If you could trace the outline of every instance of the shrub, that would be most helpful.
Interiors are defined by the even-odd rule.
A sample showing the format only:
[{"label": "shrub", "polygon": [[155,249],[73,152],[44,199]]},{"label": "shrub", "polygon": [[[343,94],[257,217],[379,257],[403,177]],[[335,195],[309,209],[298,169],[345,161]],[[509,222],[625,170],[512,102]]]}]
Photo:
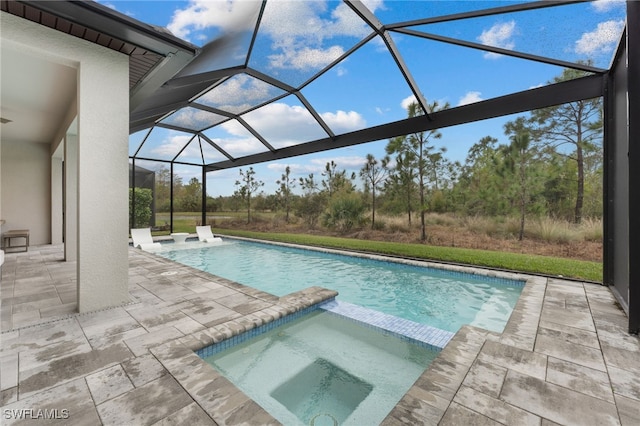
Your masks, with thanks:
[{"label": "shrub", "polygon": [[355,226],[361,226],[364,222],[364,214],[366,210],[366,206],[358,195],[354,193],[336,195],[330,202],[324,217],[324,225],[330,228],[336,229],[342,232],[348,232]]},{"label": "shrub", "polygon": [[299,218],[291,213],[289,216],[288,221],[285,213],[279,212],[273,215],[271,219],[272,226],[277,228],[282,227],[287,225],[294,225],[299,222]]},{"label": "shrub", "polygon": [[485,234],[490,236],[498,233],[498,225],[495,220],[481,216],[469,216],[464,218],[464,226],[469,230],[476,233],[481,234]]},{"label": "shrub", "polygon": [[578,231],[572,224],[566,221],[549,218],[541,218],[532,224],[527,233],[533,237],[548,242],[567,243],[573,241],[577,241],[581,239],[580,233]]},{"label": "shrub", "polygon": [[433,213],[428,213],[426,216],[426,223],[431,224],[451,227],[459,225],[459,220],[449,214]]},{"label": "shrub", "polygon": [[269,215],[265,215],[261,213],[253,213],[251,216],[251,222],[252,224],[263,225],[270,224],[272,221],[272,217]]},{"label": "shrub", "polygon": [[377,230],[380,231],[385,230],[386,226],[386,222],[383,220],[377,219],[375,223],[373,225],[373,230]]},{"label": "shrub", "polygon": [[392,232],[400,232],[405,233],[410,231],[407,221],[407,216],[383,216],[376,219],[376,222],[380,221],[384,222],[386,229]]},{"label": "shrub", "polygon": [[446,200],[444,194],[438,190],[433,193],[429,201],[429,207],[432,211],[441,213],[446,210]]},{"label": "shrub", "polygon": [[301,218],[305,223],[305,224],[311,228],[315,228],[316,225],[325,207],[325,199],[323,195],[319,194],[312,194],[298,199],[295,209],[295,214]]},{"label": "shrub", "polygon": [[[508,217],[503,220],[503,228],[505,234],[511,237],[515,237],[519,236],[521,224],[521,219],[513,217]],[[526,232],[529,221],[525,221],[525,231]]]},{"label": "shrub", "polygon": [[130,227],[135,228],[151,226],[151,217],[152,215],[151,204],[153,200],[153,194],[151,189],[137,187],[135,190],[135,207],[133,204],[133,196],[134,190],[129,187],[129,201],[130,223]]},{"label": "shrub", "polygon": [[582,237],[585,241],[589,241],[600,242],[603,240],[603,223],[601,219],[586,218],[588,219],[583,219],[579,227],[579,231]]}]

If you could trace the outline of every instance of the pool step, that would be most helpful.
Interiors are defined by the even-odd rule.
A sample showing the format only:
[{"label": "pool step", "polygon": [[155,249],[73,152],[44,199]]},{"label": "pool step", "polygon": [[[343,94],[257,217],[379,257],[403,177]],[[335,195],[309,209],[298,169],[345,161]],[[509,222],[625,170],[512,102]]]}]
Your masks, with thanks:
[{"label": "pool step", "polygon": [[404,340],[410,341],[420,346],[433,350],[438,351],[442,350],[453,337],[454,333],[423,324],[408,320],[350,303],[336,300],[331,300],[319,305],[319,309],[339,315],[340,315],[367,326],[388,332]]},{"label": "pool step", "polygon": [[501,333],[503,332],[504,328],[510,317],[513,309],[508,302],[504,300],[500,294],[494,294],[484,303],[476,315],[474,319],[469,325],[470,325],[496,332]]}]

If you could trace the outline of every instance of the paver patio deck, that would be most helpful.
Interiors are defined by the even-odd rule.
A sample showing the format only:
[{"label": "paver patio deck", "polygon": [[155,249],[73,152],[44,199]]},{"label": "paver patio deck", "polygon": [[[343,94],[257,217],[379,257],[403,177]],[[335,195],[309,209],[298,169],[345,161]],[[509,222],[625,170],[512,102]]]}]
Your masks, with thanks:
[{"label": "paver patio deck", "polygon": [[[280,298],[131,248],[129,254],[130,304],[88,314],[75,314],[75,263],[62,262],[62,246],[31,247],[28,253],[9,253],[2,269],[1,294],[0,383],[3,424],[12,424],[20,417],[56,416],[60,424],[166,425],[175,424],[277,424],[270,415],[199,358],[192,351],[335,296],[335,291],[315,287]],[[389,414],[383,424],[459,425],[463,424],[552,425],[640,424],[640,341],[627,333],[627,318],[606,286],[531,276],[502,335],[469,326],[463,327]],[[26,423],[43,424],[43,418],[27,419]]]}]

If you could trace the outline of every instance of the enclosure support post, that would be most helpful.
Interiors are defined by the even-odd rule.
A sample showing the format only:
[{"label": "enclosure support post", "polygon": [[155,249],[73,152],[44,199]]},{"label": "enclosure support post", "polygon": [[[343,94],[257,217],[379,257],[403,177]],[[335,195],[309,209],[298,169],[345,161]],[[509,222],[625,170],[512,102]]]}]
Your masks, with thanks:
[{"label": "enclosure support post", "polygon": [[170,233],[173,233],[174,227],[173,229],[173,224],[174,202],[174,165],[172,161],[170,164]]},{"label": "enclosure support post", "polygon": [[604,124],[603,129],[603,238],[603,285],[612,286],[614,273],[613,264],[613,253],[614,255],[612,234],[614,229],[612,225],[613,202],[612,197],[614,193],[613,186],[613,179],[611,173],[613,163],[614,165],[612,151],[615,146],[614,134],[612,130],[615,125],[613,120],[614,110],[613,94],[611,92],[613,85],[613,78],[610,73],[607,76],[607,83],[603,99]]},{"label": "enclosure support post", "polygon": [[201,222],[203,226],[207,224],[206,221],[206,195],[207,191],[206,186],[206,170],[205,166],[202,166],[202,217],[202,222]]},{"label": "enclosure support post", "polygon": [[634,1],[627,1],[627,43],[628,67],[627,71],[628,85],[628,118],[629,150],[628,154],[629,172],[628,188],[629,206],[628,216],[629,226],[629,332],[636,335],[640,329],[640,263],[636,260],[640,259],[640,223],[637,219],[640,215],[640,166],[640,120],[637,119],[640,115],[640,55],[636,54],[640,51],[640,2]]},{"label": "enclosure support post", "polygon": [[135,228],[138,226],[135,222],[135,215],[136,197],[135,193],[136,183],[136,173],[135,156],[132,160],[131,183],[131,187],[130,189],[131,193],[130,216],[130,228]]}]

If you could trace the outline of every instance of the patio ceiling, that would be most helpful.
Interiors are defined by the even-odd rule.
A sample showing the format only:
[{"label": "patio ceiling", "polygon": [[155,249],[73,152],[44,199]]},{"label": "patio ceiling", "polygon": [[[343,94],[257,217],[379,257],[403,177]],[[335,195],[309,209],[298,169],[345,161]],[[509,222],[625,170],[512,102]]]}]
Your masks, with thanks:
[{"label": "patio ceiling", "polygon": [[[392,2],[397,11],[400,3],[402,22],[385,7],[373,12],[361,1],[326,1],[315,17],[334,29],[333,34],[318,34],[318,27],[311,22],[305,32],[295,21],[283,19],[282,2],[268,0],[245,3],[231,12],[230,19],[237,24],[227,29],[215,28],[198,56],[131,112],[130,158],[204,166],[209,171],[247,165],[385,139],[418,131],[444,127],[602,95],[604,86],[602,77],[611,65],[611,57],[592,62],[579,61],[575,54],[559,47],[566,41],[567,21],[557,19],[558,13],[568,18],[594,13],[583,1],[534,2],[432,1]],[[551,67],[558,76],[565,67],[584,71],[592,76],[557,85],[527,86],[519,89],[507,88],[487,96],[484,100],[438,112],[430,111],[430,104],[439,97],[434,89],[441,85],[442,75],[455,74],[447,83],[453,87],[462,79],[474,79],[474,69],[464,69],[465,57],[483,54],[498,55],[523,67]],[[375,91],[382,97],[388,96],[390,87],[412,95],[426,113],[414,119],[380,114],[375,120],[363,120],[355,126],[346,127],[337,115],[357,112],[356,99]],[[464,29],[471,23],[492,26],[496,20],[507,22],[517,19],[519,24],[535,30],[536,39],[516,47],[482,40]],[[364,75],[357,84],[346,87],[340,83],[339,76],[345,64],[362,72],[373,66],[384,72],[384,79],[378,82]],[[276,134],[268,121],[285,123],[287,115],[294,113],[299,119],[296,125]],[[306,49],[305,66],[297,65],[283,46],[283,36],[288,46],[296,46],[298,53]],[[424,57],[430,55],[434,46],[448,46],[447,55],[434,58],[424,67]],[[504,63],[495,62],[495,79],[509,79]],[[368,63],[366,53],[373,50],[379,53],[376,63]],[[620,41],[624,29],[621,25],[614,36]]]},{"label": "patio ceiling", "polygon": [[[170,34],[166,29],[152,26],[135,20],[97,2],[37,1],[13,1],[1,0],[0,10],[119,52],[129,56],[129,71],[130,107],[135,108],[148,96],[169,79],[195,56],[199,49],[195,46]],[[52,143],[59,132],[59,127],[76,94],[76,70],[19,48],[2,47],[2,87],[1,118],[11,124],[2,128],[3,139],[26,142]]]}]

